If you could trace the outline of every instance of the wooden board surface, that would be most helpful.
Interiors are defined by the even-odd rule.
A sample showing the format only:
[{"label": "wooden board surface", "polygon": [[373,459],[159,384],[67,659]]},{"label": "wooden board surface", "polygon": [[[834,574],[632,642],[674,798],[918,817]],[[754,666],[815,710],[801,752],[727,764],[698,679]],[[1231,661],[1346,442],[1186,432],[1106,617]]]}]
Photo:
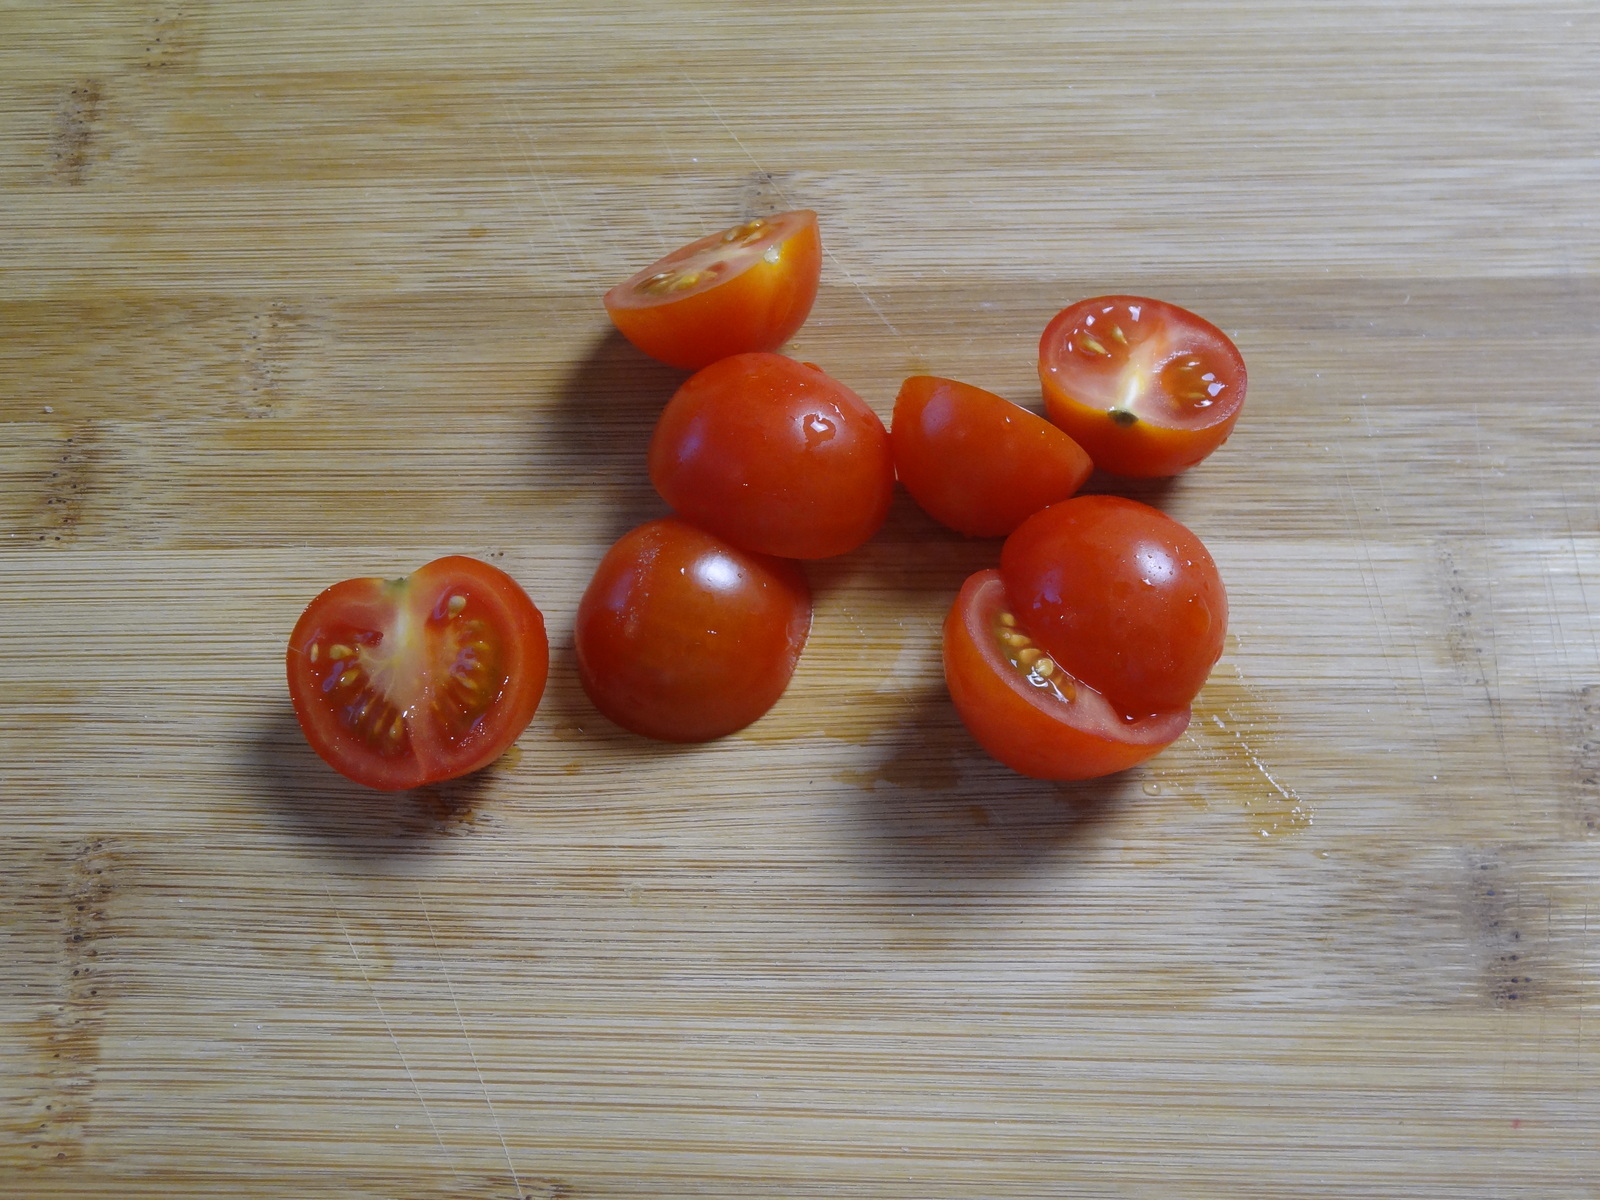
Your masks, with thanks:
[{"label": "wooden board surface", "polygon": [[[1600,9],[1576,3],[746,6],[682,1],[600,5],[0,0],[0,1192],[7,1196],[453,1198],[1600,1197],[1600,436]],[[1062,304],[1111,289],[1150,293],[1196,308],[1234,335],[1252,370],[1247,413],[1223,452],[1175,484],[1124,489],[1189,523],[1215,551],[1233,599],[1230,644],[1183,741],[1145,767],[1093,785],[1033,784],[985,760],[961,730],[941,686],[936,628],[960,581],[997,549],[944,534],[901,496],[882,534],[856,554],[814,566],[816,630],[788,696],[749,732],[705,748],[666,748],[621,733],[592,712],[574,678],[569,628],[586,576],[616,534],[662,509],[642,470],[652,418],[679,378],[608,335],[599,292],[671,246],[749,214],[805,205],[820,212],[829,256],[816,314],[792,344],[887,412],[904,374],[950,374],[1034,404],[1037,331]],[[281,645],[306,599],[339,577],[403,572],[443,551],[484,554],[520,578],[549,616],[556,651],[548,700],[513,754],[477,778],[394,798],[363,794],[325,769],[300,740],[283,692]]]}]

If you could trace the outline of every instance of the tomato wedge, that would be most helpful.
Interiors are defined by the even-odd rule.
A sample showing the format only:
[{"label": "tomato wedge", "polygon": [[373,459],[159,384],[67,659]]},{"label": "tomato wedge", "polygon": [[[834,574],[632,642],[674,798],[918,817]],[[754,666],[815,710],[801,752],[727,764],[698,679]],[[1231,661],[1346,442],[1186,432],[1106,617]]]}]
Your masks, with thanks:
[{"label": "tomato wedge", "polygon": [[1077,493],[1092,471],[1091,459],[1072,438],[1043,418],[986,390],[950,379],[918,375],[904,380],[896,400],[890,432],[896,471],[902,485],[931,517],[962,534],[979,537],[1004,537],[1033,512]]},{"label": "tomato wedge", "polygon": [[1052,780],[1080,780],[1116,773],[1147,759],[1182,735],[1191,717],[1187,708],[1130,722],[1123,719],[1097,691],[1074,679],[1041,651],[1021,625],[998,571],[985,569],[967,578],[944,624],[944,670],[950,694],[964,725],[991,756],[1022,775]]},{"label": "tomato wedge", "polygon": [[755,218],[681,247],[607,292],[602,300],[616,328],[643,353],[683,370],[697,370],[721,358],[738,353],[776,350],[802,326],[815,301],[823,257],[815,212],[800,210],[763,218]]},{"label": "tomato wedge", "polygon": [[1176,475],[1200,462],[1225,441],[1238,418],[1246,394],[1247,374],[1240,352],[1220,329],[1191,312],[1159,300],[1118,295],[1084,300],[1061,311],[1046,327],[1040,342],[1039,370],[1048,418],[1085,448],[1099,469],[1134,478]]},{"label": "tomato wedge", "polygon": [[434,561],[401,579],[359,578],[336,584],[315,597],[294,627],[287,649],[288,684],[296,716],[312,748],[336,770],[360,784],[383,790],[400,790],[464,775],[487,765],[504,752],[530,722],[542,697],[548,672],[548,642],[542,615],[517,582],[496,567],[467,557],[451,556]]}]

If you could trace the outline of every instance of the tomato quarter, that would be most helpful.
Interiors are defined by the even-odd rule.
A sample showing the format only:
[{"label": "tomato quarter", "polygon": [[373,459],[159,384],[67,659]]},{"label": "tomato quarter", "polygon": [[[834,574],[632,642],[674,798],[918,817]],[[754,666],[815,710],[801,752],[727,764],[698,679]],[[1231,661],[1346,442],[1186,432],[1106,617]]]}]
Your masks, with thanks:
[{"label": "tomato quarter", "polygon": [[815,559],[845,553],[868,539],[885,520],[892,497],[894,472],[888,434],[874,411],[855,393],[814,366],[775,354],[754,352],[722,359],[687,379],[664,409],[648,447],[649,476],[663,499],[682,516],[744,549],[789,558]]},{"label": "tomato quarter", "polygon": [[531,721],[542,696],[548,672],[548,643],[542,614],[515,581],[497,568],[465,556],[441,558],[402,579],[355,578],[332,586],[313,599],[293,629],[287,649],[288,684],[296,716],[312,748],[335,769],[358,783],[384,790],[398,790],[461,776],[487,765],[506,750]]},{"label": "tomato quarter", "polygon": [[665,517],[636,528],[614,544],[601,561],[580,603],[574,631],[580,681],[600,712],[628,730],[657,739],[685,742],[708,741],[737,731],[766,713],[784,692],[808,635],[811,618],[810,591],[796,564],[741,550],[683,520]]},{"label": "tomato quarter", "polygon": [[930,516],[958,532],[979,537],[1003,537],[1035,511],[1075,494],[1093,470],[1090,458],[1067,434],[1037,415],[990,392],[949,379],[918,375],[903,382],[894,408],[891,436],[896,471],[900,482]]},{"label": "tomato quarter", "polygon": [[607,292],[602,300],[616,328],[642,352],[680,369],[696,370],[731,354],[776,350],[801,327],[815,302],[823,254],[815,212],[803,210],[755,219],[683,246]]},{"label": "tomato quarter", "polygon": [[1046,327],[1040,343],[1039,370],[1048,418],[1079,442],[1100,469],[1123,476],[1152,477],[1176,475],[1204,459],[1229,436],[1245,399],[1247,376],[1243,359],[1230,339],[1217,327],[1182,308],[1156,300],[1130,296],[1106,296],[1079,302],[1063,310]]}]

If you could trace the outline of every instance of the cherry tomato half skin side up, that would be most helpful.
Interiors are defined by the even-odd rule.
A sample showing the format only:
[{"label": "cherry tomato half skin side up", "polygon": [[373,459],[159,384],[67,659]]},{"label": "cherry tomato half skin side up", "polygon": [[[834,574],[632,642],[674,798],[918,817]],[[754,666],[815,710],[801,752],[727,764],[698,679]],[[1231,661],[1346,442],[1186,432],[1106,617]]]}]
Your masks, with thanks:
[{"label": "cherry tomato half skin side up", "polygon": [[542,698],[548,671],[548,642],[542,614],[514,579],[497,568],[469,557],[441,558],[400,579],[354,578],[326,589],[309,604],[290,635],[286,659],[289,690],[297,718],[311,746],[331,766],[354,781],[381,790],[401,790],[466,775],[496,760],[528,726]]},{"label": "cherry tomato half skin side up", "polygon": [[921,375],[904,381],[897,398],[890,432],[897,477],[927,514],[955,531],[974,537],[1003,537],[1035,511],[1075,494],[1092,472],[1091,458],[1068,435],[1041,417],[990,392],[953,380]]},{"label": "cherry tomato half skin side up", "polygon": [[1192,531],[1148,505],[1113,495],[1078,496],[1042,510],[1024,521],[1002,546],[1000,571],[1017,616],[1045,651],[1077,679],[1098,691],[1123,715],[1133,717],[1188,708],[1223,650],[1228,611],[1225,591],[1212,556]]},{"label": "cherry tomato half skin side up", "polygon": [[801,327],[813,306],[821,274],[822,250],[815,212],[801,210],[748,221],[683,246],[607,292],[602,300],[616,328],[642,352],[677,368],[694,371],[730,354],[776,350]]},{"label": "cherry tomato half skin side up", "polygon": [[808,583],[795,564],[741,550],[681,519],[668,517],[646,523],[623,536],[603,557],[580,603],[575,626],[575,646],[581,683],[600,712],[634,734],[675,742],[704,742],[730,734],[754,722],[775,704],[787,686],[810,630],[811,604]]},{"label": "cherry tomato half skin side up", "polygon": [[889,437],[880,419],[858,395],[814,366],[777,354],[753,353],[724,358],[687,379],[662,411],[648,450],[649,477],[664,500],[681,516],[746,550],[787,558],[812,559],[842,554],[864,543],[884,522],[892,497],[894,472]]},{"label": "cherry tomato half skin side up", "polygon": [[1048,418],[1074,438],[1104,472],[1133,477],[1173,476],[1199,463],[1226,440],[1238,418],[1246,395],[1247,373],[1240,351],[1220,329],[1191,312],[1161,301],[1131,296],[1106,296],[1082,301],[1061,311],[1046,327],[1040,342],[1039,371]]},{"label": "cherry tomato half skin side up", "polygon": [[1189,710],[1170,712],[1132,722],[1124,720],[1101,696],[1057,666],[1029,637],[1011,606],[999,572],[986,569],[968,578],[945,622],[943,648],[946,682],[957,712],[970,732],[991,756],[1021,774],[1041,779],[1080,780],[1116,773],[1149,758],[1180,736],[1189,724]]}]

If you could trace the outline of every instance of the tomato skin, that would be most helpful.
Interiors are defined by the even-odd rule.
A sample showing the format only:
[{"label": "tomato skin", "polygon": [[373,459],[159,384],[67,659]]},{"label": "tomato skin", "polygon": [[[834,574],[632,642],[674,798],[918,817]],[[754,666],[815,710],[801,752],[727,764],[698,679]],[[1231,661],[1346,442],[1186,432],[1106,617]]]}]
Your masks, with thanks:
[{"label": "tomato skin", "polygon": [[1015,529],[1029,514],[1076,493],[1093,470],[1089,455],[1061,430],[1035,414],[988,391],[950,379],[919,375],[905,380],[897,397],[890,432],[897,478],[917,502],[931,517],[956,531],[974,537],[1003,537]]},{"label": "tomato skin", "polygon": [[1247,388],[1247,373],[1242,356],[1229,338],[1210,322],[1177,306],[1147,298],[1121,295],[1090,298],[1060,311],[1046,327],[1040,341],[1039,371],[1048,418],[1078,441],[1101,470],[1128,477],[1162,477],[1176,475],[1199,463],[1226,440],[1240,415]]},{"label": "tomato skin", "polygon": [[580,680],[597,709],[621,727],[648,737],[675,742],[706,742],[744,728],[768,711],[784,692],[806,640],[811,622],[810,588],[796,564],[739,549],[681,519],[670,517],[648,522],[620,538],[602,559],[578,607],[575,641]]},{"label": "tomato skin", "polygon": [[1072,675],[1098,691],[1124,715],[1135,716],[1188,708],[1223,650],[1228,608],[1224,587],[1209,552],[1193,532],[1152,507],[1113,495],[1078,496],[1045,509],[1025,520],[1002,546],[1000,571],[1019,618],[1046,651]]},{"label": "tomato skin", "polygon": [[403,579],[353,578],[326,589],[307,606],[291,633],[286,654],[288,685],[295,714],[310,745],[331,767],[358,783],[381,790],[401,790],[466,775],[496,760],[528,726],[541,700],[548,675],[548,641],[542,614],[514,579],[496,567],[461,555],[432,561]]},{"label": "tomato skin", "polygon": [[[735,353],[777,350],[803,325],[814,303],[821,274],[822,250],[816,214],[806,209],[748,222],[683,246],[607,292],[602,300],[616,328],[641,351],[672,366],[693,371]],[[697,273],[701,282],[682,284]],[[666,286],[650,284],[666,275]]]},{"label": "tomato skin", "polygon": [[1005,658],[994,635],[996,618],[1011,605],[999,572],[985,569],[968,578],[945,621],[943,647],[945,676],[952,700],[966,728],[991,756],[1022,775],[1050,780],[1081,780],[1112,774],[1146,760],[1184,733],[1191,716],[1186,708],[1127,723],[1090,688],[1077,681],[1070,704],[1027,681],[1027,677]]},{"label": "tomato skin", "polygon": [[744,549],[785,558],[816,559],[845,553],[863,543],[881,526],[891,504],[894,475],[889,438],[880,419],[855,393],[814,366],[777,354],[753,353],[724,358],[690,377],[665,406],[652,437],[648,457],[650,479],[664,500],[682,516]]}]

